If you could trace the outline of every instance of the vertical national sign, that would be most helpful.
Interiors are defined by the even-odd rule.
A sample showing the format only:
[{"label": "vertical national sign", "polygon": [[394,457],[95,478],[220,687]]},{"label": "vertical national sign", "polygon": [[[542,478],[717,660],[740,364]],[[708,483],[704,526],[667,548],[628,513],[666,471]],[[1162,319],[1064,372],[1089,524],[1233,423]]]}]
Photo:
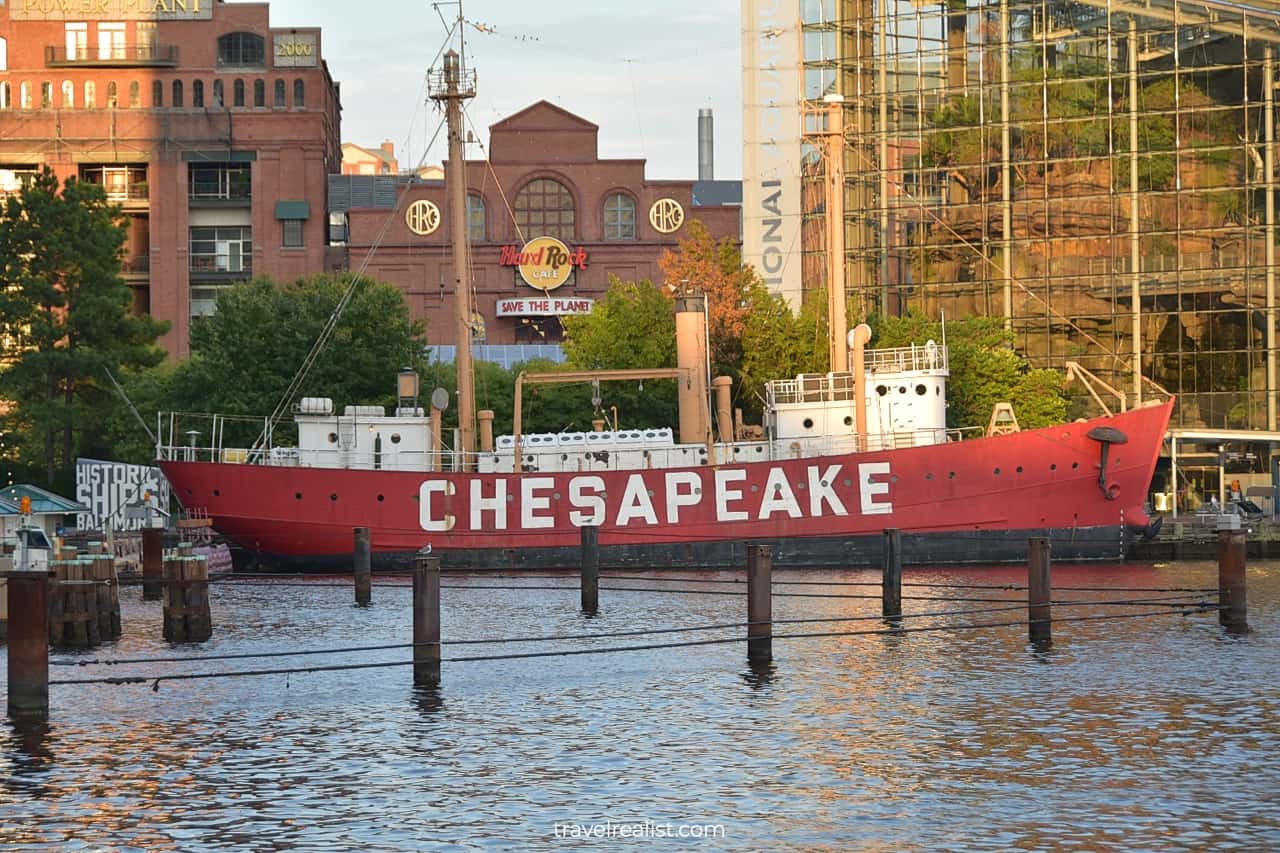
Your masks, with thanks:
[{"label": "vertical national sign", "polygon": [[78,502],[90,508],[91,512],[77,514],[77,527],[81,529],[105,529],[109,520],[115,529],[138,529],[143,525],[140,519],[126,517],[124,506],[141,504],[146,491],[158,496],[158,506],[167,508],[169,496],[169,483],[163,476],[159,468],[83,458],[76,460],[76,498]]},{"label": "vertical national sign", "polygon": [[743,46],[743,257],[764,279],[770,291],[783,296],[795,311],[801,302],[801,155],[802,35],[798,0],[742,0]]}]

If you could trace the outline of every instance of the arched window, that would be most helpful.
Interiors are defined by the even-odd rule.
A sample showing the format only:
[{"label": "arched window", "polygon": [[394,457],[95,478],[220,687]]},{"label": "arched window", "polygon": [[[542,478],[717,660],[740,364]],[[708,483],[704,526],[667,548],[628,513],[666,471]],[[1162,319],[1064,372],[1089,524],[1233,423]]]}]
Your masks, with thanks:
[{"label": "arched window", "polygon": [[49,81],[45,81],[41,83],[41,92],[40,105],[41,109],[49,109],[53,107],[53,84]]},{"label": "arched window", "polygon": [[265,81],[261,79],[254,80],[254,106],[260,108],[265,106]]},{"label": "arched window", "polygon": [[224,82],[220,79],[213,80],[212,95],[212,106],[217,107],[221,107],[225,104],[224,89]]},{"label": "arched window", "polygon": [[118,90],[116,82],[111,81],[107,83],[106,100],[106,105],[108,109],[113,109],[117,107],[118,103]]},{"label": "arched window", "polygon": [[195,109],[204,107],[204,90],[203,81],[199,80],[194,80],[192,86],[192,105]]},{"label": "arched window", "polygon": [[538,178],[525,185],[517,194],[515,200],[515,219],[526,239],[542,236],[549,236],[571,241],[575,235],[575,210],[573,196],[563,184],[551,178]]},{"label": "arched window", "polygon": [[11,106],[11,84],[7,81],[0,81],[0,109],[9,109]]},{"label": "arched window", "polygon": [[260,67],[265,65],[265,42],[262,36],[247,32],[235,32],[222,35],[218,40],[218,63],[223,66],[252,67]]},{"label": "arched window", "polygon": [[31,83],[24,81],[19,84],[19,107],[22,109],[32,109]]},{"label": "arched window", "polygon": [[468,240],[480,242],[486,240],[486,210],[484,201],[479,195],[467,194],[467,218]]},{"label": "arched window", "polygon": [[7,42],[4,37],[0,37],[0,71],[7,71]]},{"label": "arched window", "polygon": [[284,108],[287,106],[286,99],[286,88],[284,80],[278,78],[274,83],[274,99],[273,106],[277,108]]},{"label": "arched window", "polygon": [[94,81],[86,81],[84,85],[84,106],[87,108],[96,108],[96,86]]},{"label": "arched window", "polygon": [[62,107],[70,109],[75,107],[75,87],[71,80],[64,80],[61,84]]},{"label": "arched window", "polygon": [[293,105],[296,109],[305,107],[305,92],[303,79],[295,79],[293,86]]},{"label": "arched window", "polygon": [[632,240],[636,238],[636,206],[634,200],[628,195],[620,192],[611,194],[606,201],[604,215],[604,235],[606,240]]},{"label": "arched window", "polygon": [[175,108],[182,108],[184,105],[184,99],[183,84],[181,80],[174,80],[172,86],[172,106]]},{"label": "arched window", "polygon": [[163,108],[164,92],[163,83],[157,79],[152,85],[152,108]]},{"label": "arched window", "polygon": [[236,79],[233,84],[233,105],[236,107],[245,107],[245,82],[241,79]]},{"label": "arched window", "polygon": [[137,81],[131,81],[129,88],[129,107],[135,109],[140,108],[141,104],[140,83]]}]

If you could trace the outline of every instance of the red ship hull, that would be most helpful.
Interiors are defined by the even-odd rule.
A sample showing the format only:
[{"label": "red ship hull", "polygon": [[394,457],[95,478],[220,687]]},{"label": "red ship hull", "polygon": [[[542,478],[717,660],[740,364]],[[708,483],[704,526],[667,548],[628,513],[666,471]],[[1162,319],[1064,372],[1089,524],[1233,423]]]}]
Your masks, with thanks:
[{"label": "red ship hull", "polygon": [[[903,532],[904,558],[917,562],[995,562],[1025,559],[1027,536],[1050,536],[1056,558],[1114,559],[1123,555],[1123,536],[1150,523],[1143,509],[1173,401],[1109,417],[971,441],[862,453],[695,468],[531,474],[469,474],[160,461],[183,506],[207,509],[215,528],[267,564],[319,569],[350,566],[354,526],[369,527],[376,566],[405,560],[428,543],[448,568],[576,567],[581,526],[597,524],[604,563],[645,567],[740,565],[745,542],[775,542],[775,565],[855,565],[878,560],[882,530],[895,527]],[[1106,443],[1088,435],[1099,426],[1120,430],[1126,441]]]}]

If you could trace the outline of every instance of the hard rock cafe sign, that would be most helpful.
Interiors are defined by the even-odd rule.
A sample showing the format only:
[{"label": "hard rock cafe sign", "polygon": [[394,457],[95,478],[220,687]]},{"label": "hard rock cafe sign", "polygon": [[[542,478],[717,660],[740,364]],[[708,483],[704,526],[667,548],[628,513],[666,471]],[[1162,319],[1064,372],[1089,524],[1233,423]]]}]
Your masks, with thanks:
[{"label": "hard rock cafe sign", "polygon": [[550,237],[538,237],[528,242],[521,248],[511,245],[501,247],[499,265],[517,267],[523,280],[533,288],[547,292],[556,289],[566,282],[575,268],[585,269],[587,262],[587,253],[582,247],[572,251],[560,240]]}]

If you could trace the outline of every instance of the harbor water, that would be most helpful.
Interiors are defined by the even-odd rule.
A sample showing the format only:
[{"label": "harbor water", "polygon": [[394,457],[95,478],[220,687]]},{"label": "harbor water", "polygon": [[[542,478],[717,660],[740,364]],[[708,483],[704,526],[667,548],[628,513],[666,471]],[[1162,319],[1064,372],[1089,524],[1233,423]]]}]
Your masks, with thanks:
[{"label": "harbor water", "polygon": [[[181,663],[56,665],[71,661],[341,648],[411,642],[411,601],[405,578],[375,578],[372,607],[354,607],[349,577],[213,585],[214,639],[197,646],[162,642],[160,606],[132,586],[123,591],[124,638],[86,653],[53,653],[52,679],[141,675],[145,684],[52,685],[48,723],[0,723],[0,847],[6,850],[549,850],[602,848],[744,850],[1275,850],[1280,838],[1280,563],[1254,563],[1248,571],[1251,634],[1229,637],[1213,612],[1187,614],[1167,606],[1057,605],[1051,647],[1031,647],[1025,624],[970,629],[975,623],[1025,621],[1026,610],[995,610],[1025,600],[1025,592],[977,590],[970,585],[1026,584],[1026,568],[905,569],[904,612],[953,614],[906,620],[906,627],[943,629],[862,636],[774,640],[772,666],[749,668],[744,641],[606,654],[450,663],[451,657],[745,637],[745,628],[671,635],[459,646],[454,640],[596,633],[745,622],[744,596],[615,591],[623,586],[743,592],[737,585],[602,579],[598,616],[579,613],[577,578],[531,579],[446,575],[442,597],[443,675],[439,689],[414,688],[410,666],[153,682],[157,675],[408,661],[410,649]],[[1148,566],[1053,566],[1054,600],[1109,601],[1154,597],[1118,588],[1217,588],[1216,565],[1205,562]],[[774,597],[775,620],[879,615],[879,587],[776,584],[775,593],[826,593],[866,598]],[[777,624],[775,634],[879,630],[882,622]],[[878,572],[775,572],[775,581],[879,581]],[[1169,613],[1126,619],[1077,619],[1155,610]],[[1066,586],[1118,589],[1067,593]],[[559,589],[478,589],[501,585]]]}]

